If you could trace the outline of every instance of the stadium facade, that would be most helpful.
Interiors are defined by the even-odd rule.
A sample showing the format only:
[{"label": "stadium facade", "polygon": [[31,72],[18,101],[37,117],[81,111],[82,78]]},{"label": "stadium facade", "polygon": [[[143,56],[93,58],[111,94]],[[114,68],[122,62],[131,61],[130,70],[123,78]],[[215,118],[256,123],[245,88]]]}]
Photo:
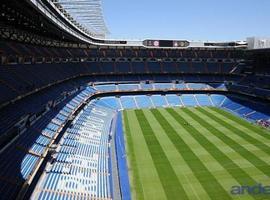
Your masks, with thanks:
[{"label": "stadium facade", "polygon": [[[270,72],[269,39],[250,38],[246,41],[198,42],[183,40],[170,40],[148,39],[142,41],[106,40],[105,36],[108,32],[102,16],[101,1],[93,0],[66,1],[62,0],[25,0],[21,1],[9,0],[1,4],[0,79],[0,199],[130,199],[131,195],[122,124],[121,111],[127,109],[170,107],[193,107],[208,106],[221,108],[260,126],[269,127],[270,121]],[[82,5],[86,10],[91,15],[85,15]]]}]

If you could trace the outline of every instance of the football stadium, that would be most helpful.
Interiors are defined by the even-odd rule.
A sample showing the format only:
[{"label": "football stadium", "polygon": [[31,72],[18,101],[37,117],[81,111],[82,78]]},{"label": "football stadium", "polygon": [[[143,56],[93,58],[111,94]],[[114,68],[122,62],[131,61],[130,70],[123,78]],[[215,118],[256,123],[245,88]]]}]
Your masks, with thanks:
[{"label": "football stadium", "polygon": [[109,32],[104,19],[101,0],[7,0],[1,2],[0,31],[0,200],[73,200],[77,199],[110,200],[167,200],[219,200],[238,199],[257,200],[270,199],[270,38],[250,37],[240,40],[215,42],[180,39],[171,40],[159,38],[151,38],[140,40],[120,40],[106,39]]}]

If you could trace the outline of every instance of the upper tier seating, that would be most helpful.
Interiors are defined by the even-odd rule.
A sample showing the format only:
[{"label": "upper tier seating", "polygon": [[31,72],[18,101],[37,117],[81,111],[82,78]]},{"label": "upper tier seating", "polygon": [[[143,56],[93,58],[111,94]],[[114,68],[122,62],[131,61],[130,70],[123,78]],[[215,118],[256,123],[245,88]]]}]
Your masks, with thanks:
[{"label": "upper tier seating", "polygon": [[18,96],[23,95],[27,93],[54,83],[78,76],[87,72],[87,68],[83,67],[84,66],[78,67],[71,64],[40,64],[38,65],[22,65],[16,66],[18,65],[8,66],[0,66],[0,93],[5,95],[1,95],[0,100],[0,104],[8,100],[14,99]]},{"label": "upper tier seating", "polygon": [[189,51],[178,49],[173,50],[171,49],[139,49],[141,50],[135,49],[91,49],[69,48],[47,47],[37,46],[23,43],[9,42],[0,41],[0,49],[3,55],[8,56],[14,55],[18,56],[31,57],[35,56],[38,57],[44,57],[77,58],[95,57],[106,58],[108,57],[113,58],[117,58],[121,57],[128,58],[136,57],[147,58],[180,58],[180,57],[193,59],[198,58],[206,59],[209,58],[225,59],[232,58],[240,58],[242,51],[228,50],[225,51],[221,50],[203,50]]},{"label": "upper tier seating", "polygon": [[[161,74],[151,75],[155,71],[143,69],[137,72],[141,68],[134,66],[135,71],[131,71],[131,74],[117,76],[114,71],[113,63],[75,63],[53,64],[35,64],[29,65],[25,64],[17,65],[10,65],[0,66],[0,93],[6,95],[1,95],[0,100],[0,104],[4,103],[15,98],[37,90],[65,80],[70,79],[84,75],[87,76],[93,75],[90,81],[97,82],[104,82],[111,81],[115,82],[122,81],[136,81],[145,80],[164,81],[168,82],[172,80],[183,80],[189,82],[213,82],[215,81],[220,82],[225,80],[227,81],[231,81],[239,79],[238,76],[222,75],[214,77],[207,75],[199,74],[201,75],[173,75],[169,76]],[[93,69],[99,69],[102,64],[104,69],[97,71],[93,71]],[[141,74],[142,73],[147,73],[150,75],[135,75],[135,73]],[[130,64],[132,65],[136,65],[136,61]],[[96,74],[104,74],[108,74],[101,76]],[[192,70],[187,67],[186,70]],[[108,66],[105,70],[104,66]],[[141,64],[137,66],[145,65]]]},{"label": "upper tier seating", "polygon": [[[43,112],[46,108],[49,101],[53,103],[58,101],[64,98],[70,93],[71,94],[74,90],[78,90],[79,86],[84,85],[88,82],[88,79],[82,79],[70,81],[66,83],[59,84],[53,87],[48,88],[47,90],[41,91],[35,94],[22,99],[13,104],[10,104],[1,109],[0,114],[0,126],[2,134],[9,130],[15,124],[22,118],[28,115],[32,115],[34,114]],[[1,133],[0,136],[1,138]]]}]

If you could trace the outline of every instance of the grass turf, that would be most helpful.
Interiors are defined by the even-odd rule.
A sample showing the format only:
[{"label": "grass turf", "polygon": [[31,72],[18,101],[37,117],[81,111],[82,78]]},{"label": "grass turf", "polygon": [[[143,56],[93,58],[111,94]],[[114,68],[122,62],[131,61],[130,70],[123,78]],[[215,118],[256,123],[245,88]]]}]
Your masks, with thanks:
[{"label": "grass turf", "polygon": [[132,199],[214,199],[270,199],[270,195],[251,195],[246,193],[239,195],[231,195],[232,186],[246,185],[251,186],[255,185],[259,183],[265,186],[270,186],[270,136],[269,131],[251,124],[223,110],[217,108],[205,107],[199,108],[168,108],[133,110],[127,110],[123,111],[125,128],[125,136],[127,148],[127,154],[132,195]]}]

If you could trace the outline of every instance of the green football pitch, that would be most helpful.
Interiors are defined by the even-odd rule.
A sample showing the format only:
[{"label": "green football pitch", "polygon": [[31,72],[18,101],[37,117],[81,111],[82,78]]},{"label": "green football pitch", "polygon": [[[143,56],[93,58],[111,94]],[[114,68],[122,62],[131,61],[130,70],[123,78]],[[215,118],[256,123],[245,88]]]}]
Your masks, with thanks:
[{"label": "green football pitch", "polygon": [[[161,199],[171,199],[175,200],[186,199],[216,200],[231,199],[270,199],[270,194],[257,194],[263,192],[257,187],[265,187],[265,191],[270,188],[270,131],[249,123],[242,119],[223,110],[212,107],[190,108],[166,108],[134,110],[123,110],[123,116],[129,175],[131,189],[132,199],[140,200]],[[247,188],[251,188],[249,195]],[[249,186],[245,187],[240,188],[240,186]]]}]

